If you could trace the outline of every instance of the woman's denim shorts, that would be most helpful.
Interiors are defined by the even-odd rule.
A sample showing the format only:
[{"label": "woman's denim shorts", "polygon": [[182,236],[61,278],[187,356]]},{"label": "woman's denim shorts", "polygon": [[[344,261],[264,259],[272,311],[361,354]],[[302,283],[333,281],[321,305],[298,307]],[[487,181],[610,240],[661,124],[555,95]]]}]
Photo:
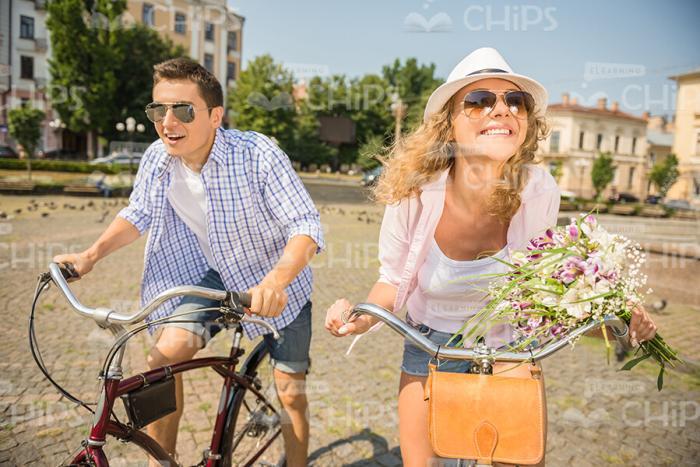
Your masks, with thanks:
[{"label": "woman's denim shorts", "polygon": [[[428,365],[434,356],[422,350],[406,338],[404,345],[404,349],[401,370],[409,375],[418,376],[428,376]],[[406,318],[407,323],[416,329],[434,343],[443,346],[452,338],[453,334],[448,332],[437,331],[425,325],[415,322],[407,313]],[[472,361],[442,360],[438,362],[438,371],[465,373],[471,369]],[[450,345],[450,347],[455,346],[459,339],[455,339]]]}]

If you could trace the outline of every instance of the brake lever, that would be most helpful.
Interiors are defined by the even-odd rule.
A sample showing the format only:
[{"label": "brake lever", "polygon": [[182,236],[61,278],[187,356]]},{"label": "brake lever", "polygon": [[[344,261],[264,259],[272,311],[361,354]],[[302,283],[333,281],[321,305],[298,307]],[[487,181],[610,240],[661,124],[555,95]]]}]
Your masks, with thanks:
[{"label": "brake lever", "polygon": [[246,315],[240,321],[262,326],[270,330],[273,335],[273,338],[276,340],[280,338],[280,336],[276,328],[267,322],[263,320],[250,317]]}]

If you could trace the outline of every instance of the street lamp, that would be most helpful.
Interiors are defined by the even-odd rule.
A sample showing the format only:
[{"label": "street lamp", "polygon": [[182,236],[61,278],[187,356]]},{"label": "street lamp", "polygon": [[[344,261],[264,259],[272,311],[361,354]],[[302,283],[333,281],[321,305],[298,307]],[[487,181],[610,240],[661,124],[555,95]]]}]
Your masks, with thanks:
[{"label": "street lamp", "polygon": [[124,124],[124,122],[117,122],[116,127],[117,131],[122,132],[127,131],[128,135],[128,142],[129,166],[130,172],[133,172],[133,132],[143,133],[145,130],[145,126],[139,122],[138,125],[133,117],[127,117]]},{"label": "street lamp", "polygon": [[583,158],[576,158],[573,165],[579,169],[579,197],[583,198],[583,177],[585,168],[588,164],[587,160]]},{"label": "street lamp", "polygon": [[394,91],[391,96],[391,111],[395,118],[395,142],[399,141],[401,133],[401,122],[407,109],[407,105],[403,103],[403,102],[398,92]]}]

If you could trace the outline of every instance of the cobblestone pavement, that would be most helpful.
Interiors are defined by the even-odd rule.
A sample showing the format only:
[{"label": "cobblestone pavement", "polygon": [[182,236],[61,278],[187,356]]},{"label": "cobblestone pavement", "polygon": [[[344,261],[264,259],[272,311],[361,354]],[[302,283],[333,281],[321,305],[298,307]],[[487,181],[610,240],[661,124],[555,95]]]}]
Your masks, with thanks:
[{"label": "cobblestone pavement", "polygon": [[[360,302],[376,278],[376,245],[381,209],[361,203],[361,193],[314,185],[310,189],[321,210],[329,241],[328,251],[314,260],[315,279],[311,385],[309,390],[312,430],[312,462],[316,465],[397,465],[401,462],[398,444],[396,401],[402,343],[388,328],[363,340],[349,357],[344,356],[349,340],[330,337],[323,328],[324,311],[339,295]],[[0,348],[0,465],[55,465],[79,445],[90,419],[59,396],[40,374],[30,356],[27,343],[27,319],[36,275],[45,269],[53,254],[86,247],[106,226],[122,202],[83,198],[36,198],[36,209],[26,197],[0,197],[0,210],[14,218],[0,220],[0,314],[3,324]],[[700,378],[696,370],[667,373],[664,391],[656,392],[654,368],[642,365],[629,373],[618,373],[619,363],[606,364],[602,340],[584,339],[573,350],[565,349],[546,361],[549,433],[546,459],[551,466],[645,465],[696,466],[700,460]],[[37,333],[47,365],[55,379],[86,400],[94,400],[99,365],[108,348],[109,336],[71,312],[54,288],[38,306]],[[662,333],[688,360],[700,361],[700,309],[697,288],[700,262],[651,256],[648,270],[656,298],[666,298],[670,304],[657,318]],[[144,239],[101,262],[90,275],[73,286],[77,295],[85,304],[131,310],[136,305]],[[186,466],[198,462],[208,439],[221,381],[220,376],[200,370],[185,375],[186,407],[179,435],[179,457]],[[142,371],[151,339],[143,335],[130,343],[125,365],[129,371]],[[230,335],[221,333],[202,354],[225,352]],[[112,446],[124,465],[130,465],[128,454]]]}]

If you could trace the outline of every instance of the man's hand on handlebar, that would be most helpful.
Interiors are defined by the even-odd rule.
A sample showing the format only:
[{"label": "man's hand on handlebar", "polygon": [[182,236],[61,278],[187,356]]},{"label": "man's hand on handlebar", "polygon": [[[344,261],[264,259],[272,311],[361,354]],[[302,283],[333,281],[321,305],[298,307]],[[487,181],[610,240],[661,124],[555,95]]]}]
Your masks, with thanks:
[{"label": "man's hand on handlebar", "polygon": [[251,305],[249,309],[251,313],[264,317],[276,317],[280,315],[287,304],[288,300],[288,296],[284,288],[278,286],[270,281],[264,280],[258,285],[251,288],[248,292],[251,296]]},{"label": "man's hand on handlebar", "polygon": [[64,268],[68,267],[68,270],[75,273],[71,277],[67,277],[68,282],[72,282],[81,278],[93,269],[95,262],[91,260],[86,252],[77,253],[57,255],[53,259],[54,262],[61,264]]}]

